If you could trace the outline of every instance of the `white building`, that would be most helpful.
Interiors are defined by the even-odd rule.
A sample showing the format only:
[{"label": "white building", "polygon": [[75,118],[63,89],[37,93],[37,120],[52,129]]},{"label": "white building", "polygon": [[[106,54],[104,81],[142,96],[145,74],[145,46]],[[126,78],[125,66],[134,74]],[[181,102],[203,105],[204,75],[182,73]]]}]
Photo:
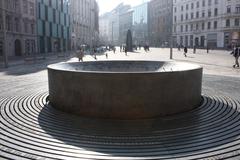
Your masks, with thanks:
[{"label": "white building", "polygon": [[194,46],[198,47],[221,48],[227,48],[237,43],[240,44],[240,0],[173,0],[173,33],[175,45],[179,45],[192,47]]},{"label": "white building", "polygon": [[91,46],[96,46],[98,42],[99,27],[98,20],[99,8],[97,3],[96,0],[71,0],[70,3],[71,22],[72,40],[72,49],[76,49],[83,44]]}]

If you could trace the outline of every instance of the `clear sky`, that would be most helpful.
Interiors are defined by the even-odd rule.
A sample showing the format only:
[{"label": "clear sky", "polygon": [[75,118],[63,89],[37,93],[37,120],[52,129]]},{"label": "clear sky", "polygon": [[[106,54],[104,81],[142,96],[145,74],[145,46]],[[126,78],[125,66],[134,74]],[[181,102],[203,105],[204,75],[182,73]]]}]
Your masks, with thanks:
[{"label": "clear sky", "polygon": [[132,6],[135,6],[144,2],[150,1],[148,0],[97,0],[97,1],[99,5],[100,11],[100,15],[106,12],[108,12],[115,8],[116,6],[122,2],[125,4],[128,4]]}]

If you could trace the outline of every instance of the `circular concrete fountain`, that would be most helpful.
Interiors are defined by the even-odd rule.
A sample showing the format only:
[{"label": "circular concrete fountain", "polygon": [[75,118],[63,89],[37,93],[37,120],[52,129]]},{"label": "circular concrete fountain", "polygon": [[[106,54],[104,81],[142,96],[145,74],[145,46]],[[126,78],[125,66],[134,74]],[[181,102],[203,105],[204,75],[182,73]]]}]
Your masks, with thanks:
[{"label": "circular concrete fountain", "polygon": [[50,104],[54,107],[65,112],[80,115],[84,117],[106,118],[115,119],[134,119],[151,118],[179,113],[187,111],[199,106],[201,102],[202,76],[202,67],[194,64],[179,62],[144,61],[143,61],[97,61],[99,62],[67,63],[61,63],[48,66],[49,90],[49,96]]}]

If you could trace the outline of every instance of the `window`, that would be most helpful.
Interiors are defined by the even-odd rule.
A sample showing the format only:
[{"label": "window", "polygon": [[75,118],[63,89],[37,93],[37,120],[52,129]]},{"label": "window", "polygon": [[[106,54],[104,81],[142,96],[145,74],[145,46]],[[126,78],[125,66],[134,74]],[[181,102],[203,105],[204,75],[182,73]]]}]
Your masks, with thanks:
[{"label": "window", "polygon": [[56,23],[56,11],[57,10],[53,9],[53,23]]},{"label": "window", "polygon": [[197,8],[199,8],[199,1],[197,1]]},{"label": "window", "polygon": [[193,24],[191,24],[191,31],[193,31]]},{"label": "window", "polygon": [[194,14],[192,12],[191,14],[191,19],[193,19],[194,18]]},{"label": "window", "polygon": [[189,5],[187,4],[186,6],[186,10],[188,10],[189,9]]},{"label": "window", "polygon": [[15,31],[18,32],[20,31],[19,26],[20,26],[19,21],[19,19],[17,18],[15,18]]},{"label": "window", "polygon": [[205,11],[202,11],[202,18],[206,17],[205,16]]},{"label": "window", "polygon": [[174,10],[176,14],[177,11],[177,8],[175,6]]},{"label": "window", "polygon": [[49,7],[45,6],[45,20],[48,20],[48,8]]},{"label": "window", "polygon": [[176,22],[177,21],[177,17],[175,15],[174,17],[174,22]]},{"label": "window", "polygon": [[186,14],[186,20],[188,20],[188,14]]},{"label": "window", "polygon": [[28,12],[28,4],[27,0],[23,0],[23,11],[26,15]]},{"label": "window", "polygon": [[239,19],[237,17],[235,20],[235,26],[239,26]]},{"label": "window", "polygon": [[214,29],[217,29],[217,23],[218,25],[217,21],[214,21]]},{"label": "window", "polygon": [[183,15],[181,15],[181,21],[183,21]]},{"label": "window", "polygon": [[215,4],[218,4],[218,0],[215,0]]},{"label": "window", "polygon": [[191,9],[194,9],[194,3],[191,3]]},{"label": "window", "polygon": [[236,6],[236,13],[240,13],[240,4],[239,4],[237,5]]},{"label": "window", "polygon": [[199,18],[199,12],[197,10],[196,14],[196,18]]},{"label": "window", "polygon": [[28,24],[25,20],[24,25],[24,29],[25,33],[28,33]]},{"label": "window", "polygon": [[34,34],[34,24],[31,24],[31,34]]},{"label": "window", "polygon": [[212,0],[208,0],[208,5],[211,6],[212,2]]},{"label": "window", "polygon": [[196,26],[196,30],[199,30],[199,24],[197,22]]},{"label": "window", "polygon": [[211,22],[208,22],[208,29],[211,29]]},{"label": "window", "polygon": [[230,19],[227,19],[226,22],[226,27],[230,27]]},{"label": "window", "polygon": [[181,24],[181,32],[183,32],[183,26]]},{"label": "window", "polygon": [[30,2],[29,4],[30,8],[30,15],[34,16],[34,3]]},{"label": "window", "polygon": [[218,14],[218,9],[216,7],[214,10],[214,16],[217,16]]},{"label": "window", "polygon": [[0,30],[3,30],[3,21],[1,13],[0,16]]},{"label": "window", "polygon": [[202,6],[205,7],[205,0],[202,0]]},{"label": "window", "polygon": [[185,31],[188,32],[188,25],[185,26]]},{"label": "window", "polygon": [[205,23],[202,23],[202,30],[206,29],[205,28]]},{"label": "window", "polygon": [[231,13],[231,6],[227,6],[227,13]]},{"label": "window", "polygon": [[209,10],[208,13],[208,17],[211,17],[211,10]]},{"label": "window", "polygon": [[183,11],[183,6],[181,6],[181,11]]}]

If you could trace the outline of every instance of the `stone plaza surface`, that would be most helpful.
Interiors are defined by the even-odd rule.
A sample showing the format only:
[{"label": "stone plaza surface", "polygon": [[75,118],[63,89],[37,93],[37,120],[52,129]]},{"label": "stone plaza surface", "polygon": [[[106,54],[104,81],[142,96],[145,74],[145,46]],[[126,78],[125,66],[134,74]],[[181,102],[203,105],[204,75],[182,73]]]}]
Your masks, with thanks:
[{"label": "stone plaza surface", "polygon": [[[232,67],[234,60],[229,51],[211,51],[208,55],[205,50],[197,50],[197,54],[192,54],[190,49],[187,58],[183,57],[183,53],[174,49],[174,60],[196,63],[204,67],[203,84],[203,103],[199,108],[187,113],[176,116],[156,119],[133,121],[114,121],[89,119],[65,114],[45,105],[46,97],[48,94],[48,83],[46,66],[49,64],[64,61],[76,62],[78,58],[62,59],[52,61],[38,62],[35,64],[24,64],[0,70],[0,99],[1,113],[0,118],[1,124],[0,153],[0,157],[8,159],[77,159],[190,159],[240,159],[240,95],[240,69],[233,69]],[[116,52],[116,54],[109,52],[107,59],[105,55],[98,55],[96,60],[156,60],[163,61],[169,60],[169,49],[161,49],[153,48],[146,54],[142,49],[140,52],[130,53],[126,57],[124,53]],[[84,57],[84,61],[95,61],[94,57],[89,55]]]}]

